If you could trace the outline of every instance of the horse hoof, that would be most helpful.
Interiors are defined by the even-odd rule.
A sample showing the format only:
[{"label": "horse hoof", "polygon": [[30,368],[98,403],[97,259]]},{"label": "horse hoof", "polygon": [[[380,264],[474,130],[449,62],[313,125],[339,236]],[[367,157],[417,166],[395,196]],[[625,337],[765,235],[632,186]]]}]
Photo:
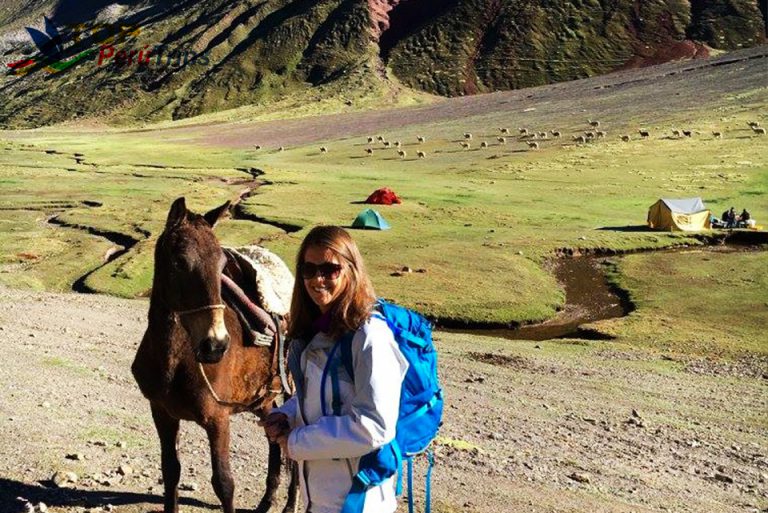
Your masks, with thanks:
[{"label": "horse hoof", "polygon": [[272,502],[268,501],[262,500],[257,507],[254,513],[268,513],[270,510],[272,506]]}]

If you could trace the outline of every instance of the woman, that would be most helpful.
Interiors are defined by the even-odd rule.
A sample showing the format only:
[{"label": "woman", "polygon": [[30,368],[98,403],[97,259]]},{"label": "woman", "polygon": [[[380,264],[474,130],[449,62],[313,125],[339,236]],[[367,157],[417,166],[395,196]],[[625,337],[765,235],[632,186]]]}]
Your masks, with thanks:
[{"label": "woman", "polygon": [[[269,438],[280,443],[288,456],[299,463],[303,498],[307,513],[339,513],[351,488],[361,457],[388,443],[394,438],[399,406],[401,384],[408,367],[385,321],[372,315],[376,299],[359,250],[347,231],[336,226],[318,226],[311,230],[302,243],[298,253],[288,336],[293,339],[290,361],[297,394],[266,418],[263,425]],[[394,476],[380,485],[369,488],[365,493],[364,513],[392,513],[396,508]],[[339,361],[341,356],[335,343],[350,333],[354,380]],[[334,401],[334,387],[340,402]],[[337,380],[327,377],[334,373]]]}]

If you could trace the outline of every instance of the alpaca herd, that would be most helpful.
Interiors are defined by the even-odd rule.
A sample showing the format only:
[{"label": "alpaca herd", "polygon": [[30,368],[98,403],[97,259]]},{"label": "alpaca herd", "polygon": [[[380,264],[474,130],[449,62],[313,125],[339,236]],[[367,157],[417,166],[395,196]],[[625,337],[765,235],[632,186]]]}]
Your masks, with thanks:
[{"label": "alpaca herd", "polygon": [[[696,135],[701,135],[701,132],[688,129],[681,129],[675,128],[670,131],[670,136],[662,133],[661,138],[674,139],[692,138]],[[761,127],[759,121],[749,121],[747,124],[750,130],[756,135],[765,135],[766,131],[765,128]],[[725,130],[712,130],[711,133],[713,139],[723,139],[725,135]],[[638,132],[641,138],[645,139],[650,137],[650,131],[645,129],[639,129]],[[622,135],[621,139],[626,142],[631,140],[630,135]]]},{"label": "alpaca herd", "polygon": [[[551,145],[550,141],[561,140],[563,132],[555,129],[543,130],[535,130],[528,127],[518,127],[516,138],[512,136],[512,131],[506,127],[499,127],[497,136],[482,135],[480,139],[490,136],[490,140],[481,140],[478,146],[474,151],[487,150],[493,146],[491,141],[495,140],[496,146],[505,146],[511,138],[525,144],[524,149],[531,151],[538,150],[546,145]],[[608,132],[602,128],[602,124],[600,120],[587,119],[583,130],[571,136],[570,140],[560,144],[564,146],[580,146],[595,142],[600,139],[607,140]],[[394,148],[400,160],[405,160],[408,155],[404,144],[401,140],[389,141],[382,135],[366,137],[366,147],[364,151],[367,156],[374,156],[376,148],[371,146],[378,143],[385,149]],[[658,138],[675,140],[700,136],[702,132],[689,129],[674,128],[668,132],[662,131],[658,132]],[[472,143],[474,136],[472,132],[463,132],[458,142],[460,151],[469,151],[473,149]],[[754,135],[766,135],[766,129],[757,121],[750,121],[746,124]],[[639,128],[636,133],[641,140],[652,139],[652,130],[645,128]],[[725,131],[720,129],[710,131],[712,139],[724,139]],[[619,139],[624,142],[632,142],[632,137],[629,133],[619,134]],[[425,135],[417,135],[415,144],[424,145],[427,139]],[[425,150],[420,150],[416,152],[417,159],[425,159],[429,153]],[[329,146],[319,146],[320,154],[329,154]],[[285,146],[279,146],[275,151],[281,152],[285,150]],[[262,146],[257,144],[252,146],[256,150],[261,150]]]}]

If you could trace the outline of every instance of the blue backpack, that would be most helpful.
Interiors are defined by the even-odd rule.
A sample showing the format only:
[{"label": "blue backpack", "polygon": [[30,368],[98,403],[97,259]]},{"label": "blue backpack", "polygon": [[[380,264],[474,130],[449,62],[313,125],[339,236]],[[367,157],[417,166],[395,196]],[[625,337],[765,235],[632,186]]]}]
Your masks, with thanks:
[{"label": "blue backpack", "polygon": [[[402,461],[407,461],[409,513],[413,513],[413,457],[426,452],[428,463],[426,478],[426,513],[430,512],[431,489],[430,485],[433,457],[428,449],[441,424],[443,405],[443,392],[437,374],[437,353],[432,342],[432,326],[423,316],[411,310],[379,299],[377,303],[377,311],[372,315],[384,320],[392,331],[401,352],[409,364],[401,389],[399,412],[395,440],[362,457],[351,488],[341,513],[362,513],[366,490],[372,486],[376,486],[398,472],[397,495],[402,494]],[[331,376],[333,394],[332,401],[333,415],[340,415],[341,409],[338,381],[338,368],[339,360],[354,382],[354,377],[351,344],[354,333],[348,333],[333,346],[323,373],[321,387],[323,414],[328,415],[325,409],[324,385],[328,376]],[[333,358],[338,349],[341,358]]]}]

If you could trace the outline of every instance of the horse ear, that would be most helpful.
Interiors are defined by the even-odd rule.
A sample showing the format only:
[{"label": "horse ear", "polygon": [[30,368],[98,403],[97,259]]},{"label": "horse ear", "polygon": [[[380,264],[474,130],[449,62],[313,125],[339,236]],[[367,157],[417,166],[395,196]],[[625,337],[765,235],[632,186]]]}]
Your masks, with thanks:
[{"label": "horse ear", "polygon": [[174,201],[170,209],[166,223],[166,229],[174,228],[182,224],[187,218],[187,210],[184,197],[180,197]]},{"label": "horse ear", "polygon": [[231,205],[231,201],[227,201],[222,205],[208,212],[204,216],[204,218],[212,228],[216,225],[218,221],[224,217],[228,212]]}]

